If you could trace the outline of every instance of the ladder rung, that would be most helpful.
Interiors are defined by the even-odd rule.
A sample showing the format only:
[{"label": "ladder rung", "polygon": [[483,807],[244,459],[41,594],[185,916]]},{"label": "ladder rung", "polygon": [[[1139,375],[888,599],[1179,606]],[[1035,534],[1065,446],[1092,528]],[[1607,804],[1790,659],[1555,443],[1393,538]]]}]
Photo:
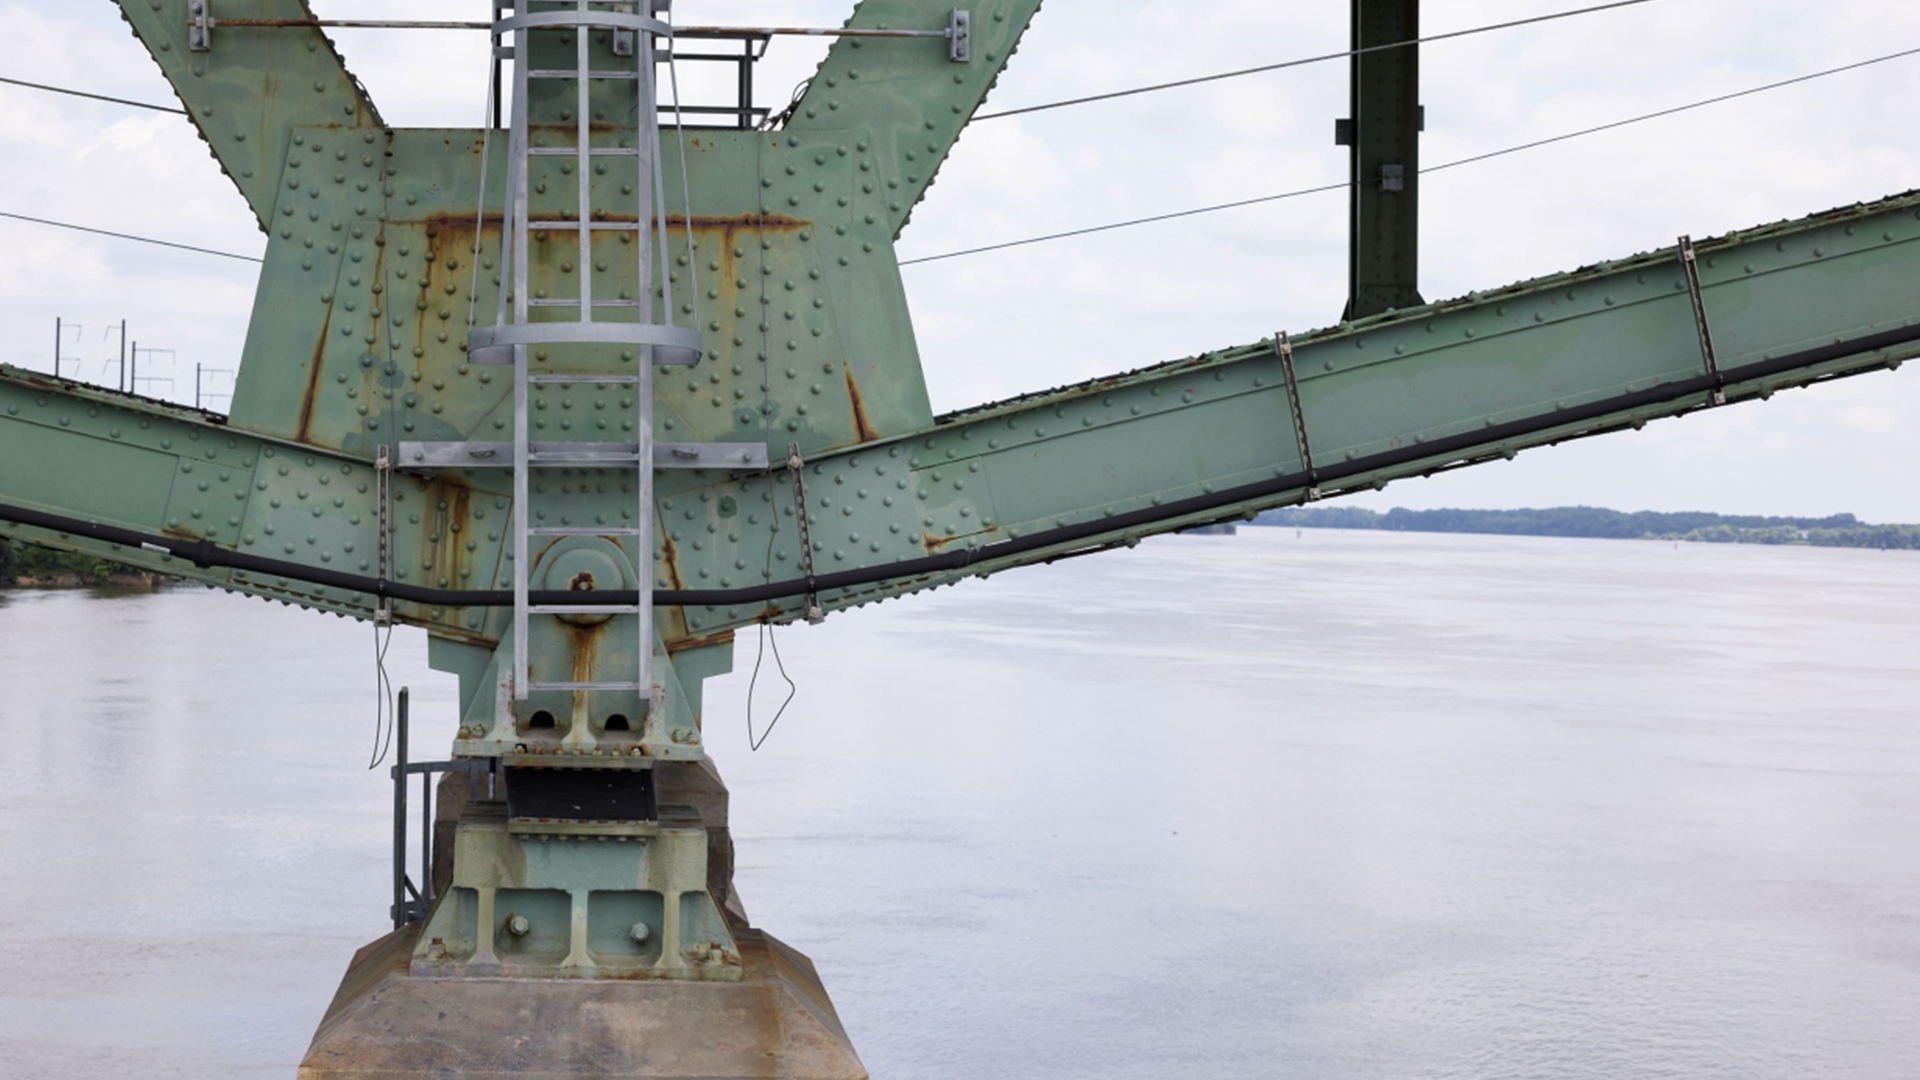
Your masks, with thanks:
[{"label": "ladder rung", "polygon": [[561,682],[549,683],[529,682],[528,689],[534,692],[558,691],[563,692],[596,691],[641,691],[641,684],[628,682]]},{"label": "ladder rung", "polygon": [[529,465],[540,467],[638,465],[640,460],[637,453],[603,454],[575,453],[577,454],[529,454]]},{"label": "ladder rung", "polygon": [[533,605],[526,608],[529,614],[559,615],[580,614],[638,614],[642,609],[636,605],[608,606],[578,605]]},{"label": "ladder rung", "polygon": [[[531,156],[579,156],[580,150],[576,147],[532,147],[526,152]],[[639,156],[638,148],[613,148],[591,147],[586,151],[589,156]]]},{"label": "ladder rung", "polygon": [[[529,78],[544,79],[578,79],[580,72],[576,69],[530,69],[527,74]],[[590,70],[586,76],[591,79],[636,80],[639,73],[632,71],[604,71]]]},{"label": "ladder rung", "polygon": [[[627,231],[642,231],[643,225],[633,222],[590,222],[587,227],[594,230]],[[570,221],[531,221],[528,226],[530,230],[577,230],[580,226],[578,222]],[[651,229],[651,222],[646,227]]]},{"label": "ladder rung", "polygon": [[[610,229],[619,233],[638,233],[644,228],[635,221],[589,221],[587,229]],[[528,221],[525,226],[529,229],[580,229],[579,221]],[[654,229],[650,220],[644,229]]]},{"label": "ladder rung", "polygon": [[543,536],[641,536],[641,530],[629,527],[543,527],[529,529],[529,535]]},{"label": "ladder rung", "polygon": [[[580,307],[579,299],[553,298],[529,299],[528,303],[530,307],[552,308],[557,307]],[[595,308],[638,308],[641,302],[633,300],[594,300],[590,305]]]},{"label": "ladder rung", "polygon": [[[657,442],[651,445],[654,469],[718,469],[757,471],[769,467],[765,443],[671,443]],[[512,442],[471,441],[467,442],[401,442],[399,468],[511,468],[514,463]],[[536,442],[529,445],[529,465],[544,467],[611,464],[638,465],[640,446],[636,443],[559,443]]]},{"label": "ladder rung", "polygon": [[641,376],[635,375],[545,374],[531,374],[528,382],[539,384],[633,384],[639,382]]},{"label": "ladder rung", "polygon": [[[580,152],[577,147],[534,147],[527,150],[529,156],[578,156]],[[638,148],[613,148],[591,147],[586,151],[591,156],[639,156]]]}]

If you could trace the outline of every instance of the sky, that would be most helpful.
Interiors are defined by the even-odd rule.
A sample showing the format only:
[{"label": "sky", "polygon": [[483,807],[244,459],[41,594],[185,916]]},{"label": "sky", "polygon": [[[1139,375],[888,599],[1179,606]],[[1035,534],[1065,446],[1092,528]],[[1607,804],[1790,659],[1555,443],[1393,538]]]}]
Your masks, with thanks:
[{"label": "sky", "polygon": [[[1920,93],[1920,55],[1434,175],[1422,180],[1421,281],[1427,299],[1441,299],[1664,245],[1920,188],[1920,149],[1909,114]],[[1337,192],[902,269],[935,407],[943,411],[1337,321],[1345,294],[1345,195]],[[1346,65],[1336,62],[973,125],[898,243],[901,259],[1346,180],[1332,121],[1346,113]],[[1920,5],[1871,0],[1657,0],[1638,6],[1434,44],[1423,49],[1424,162],[1445,161],[1920,46]],[[1349,501],[1374,508],[1572,506],[1804,515],[1851,511],[1870,521],[1919,521],[1920,365],[1879,373],[1418,481]],[[67,374],[114,382],[122,318],[141,350],[142,391],[191,403],[197,364],[209,392],[228,388],[246,331],[255,265],[0,219],[0,362],[51,371],[56,318],[66,321]],[[184,118],[0,85],[0,209],[249,254],[265,247],[251,214]],[[1345,49],[1348,6],[1338,2],[1048,0],[986,106],[991,111]],[[0,75],[171,105],[172,92],[107,0],[0,1]],[[339,48],[393,126],[478,126],[485,107],[485,36],[478,33],[338,31]],[[686,23],[838,25],[852,0],[679,0],[677,18]],[[1584,6],[1583,0],[1428,0],[1422,30],[1431,34]],[[313,0],[322,17],[483,18],[486,0]],[[758,73],[762,104],[781,105],[819,59],[821,44],[781,39]]]}]

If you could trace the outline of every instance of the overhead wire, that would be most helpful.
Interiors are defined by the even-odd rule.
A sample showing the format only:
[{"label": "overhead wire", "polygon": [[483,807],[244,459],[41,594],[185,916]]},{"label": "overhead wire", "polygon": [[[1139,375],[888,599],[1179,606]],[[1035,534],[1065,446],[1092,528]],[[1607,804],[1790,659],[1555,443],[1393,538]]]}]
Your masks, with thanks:
[{"label": "overhead wire", "polygon": [[181,108],[99,94],[68,88],[55,86],[0,76],[1,83],[44,91],[156,111],[184,115],[188,115],[186,110]]},{"label": "overhead wire", "polygon": [[[745,716],[750,749],[755,753],[762,747],[797,695],[797,684],[787,672],[778,650],[777,636],[768,614],[758,618],[756,660],[747,690]],[[767,254],[769,246],[765,238],[766,207],[762,206],[755,220],[755,233],[761,272],[759,276],[759,322],[761,347],[759,353],[763,368],[761,415],[764,441],[771,447],[772,439],[771,365]],[[788,684],[788,692],[764,731],[756,735],[753,716],[758,680],[770,638],[779,676]],[[770,452],[765,475],[770,522],[764,579],[771,582],[776,541],[781,531],[772,457]],[[754,131],[756,178],[765,170],[763,149],[767,134],[763,129]],[[804,512],[804,508],[796,505],[795,514]],[[796,90],[795,101],[799,100],[800,91]]]},{"label": "overhead wire", "polygon": [[[976,115],[974,121],[1002,118],[1218,81],[1341,59],[1377,52],[1431,43],[1649,3],[1658,0],[1614,0],[1614,2],[1443,33],[1414,39],[1319,55],[1105,93]],[[189,115],[185,109],[0,76],[0,83],[180,115]]]},{"label": "overhead wire", "polygon": [[2,211],[0,217],[132,241],[256,263],[265,262],[262,258],[137,235],[118,232],[67,222]]},{"label": "overhead wire", "polygon": [[1015,116],[1242,77],[1402,48],[1410,47],[1648,3],[1657,0],[1617,0],[1608,3],[1389,43],[1370,46],[1133,88],[976,115],[971,119],[978,121]]},{"label": "overhead wire", "polygon": [[[1419,169],[1418,174],[1425,175],[1681,113],[1918,54],[1919,47],[1696,101],[1470,156]],[[897,265],[906,266],[1031,245],[1333,191],[1348,190],[1362,181],[1350,180],[1082,228],[904,260]]]},{"label": "overhead wire", "polygon": [[[1779,81],[1475,155],[1419,169],[1423,175],[1620,128],[1915,55],[1920,49],[1910,49]],[[1327,184],[976,247],[900,261],[898,265],[907,266],[1037,244],[1351,188],[1356,180]],[[1508,22],[1405,42],[1164,84],[975,117],[986,119],[1146,92],[1392,48],[1648,2],[1655,0],[1621,0],[1615,3]],[[255,263],[264,262],[262,258],[0,210],[0,217]]]}]

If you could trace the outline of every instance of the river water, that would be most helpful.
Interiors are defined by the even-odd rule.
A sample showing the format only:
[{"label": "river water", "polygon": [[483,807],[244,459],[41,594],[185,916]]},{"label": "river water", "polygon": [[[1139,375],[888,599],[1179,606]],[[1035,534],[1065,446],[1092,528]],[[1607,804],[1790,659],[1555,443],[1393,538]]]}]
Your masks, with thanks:
[{"label": "river water", "polygon": [[[1252,528],[1235,537],[1162,537],[1136,549],[1007,574],[780,632],[781,653],[800,693],[762,752],[748,753],[743,712],[756,643],[743,634],[735,674],[708,688],[707,738],[734,790],[740,890],[754,921],[813,957],[876,1077],[1738,1078],[1913,1077],[1920,1058],[1920,559],[1913,553]],[[0,913],[0,1075],[8,1077],[290,1077],[353,949],[384,930],[391,789],[366,766],[373,734],[371,628],[260,601],[185,587],[150,595],[0,593]],[[453,728],[450,681],[425,669],[424,637],[401,632],[387,664],[415,692],[415,755],[442,757]],[[768,657],[755,716],[779,700]]]}]

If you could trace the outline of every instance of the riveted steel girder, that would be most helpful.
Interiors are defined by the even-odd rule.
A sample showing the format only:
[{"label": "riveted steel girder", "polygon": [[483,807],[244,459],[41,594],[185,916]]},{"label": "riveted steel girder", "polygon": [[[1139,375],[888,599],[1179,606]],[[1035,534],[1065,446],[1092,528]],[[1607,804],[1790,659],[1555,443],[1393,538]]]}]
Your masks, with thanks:
[{"label": "riveted steel girder", "polygon": [[[954,414],[916,431],[808,460],[807,497],[819,575],[869,575],[874,581],[822,593],[830,610],[1108,543],[1297,501],[1310,485],[1276,347],[1264,341]],[[1334,494],[1709,407],[1713,397],[1677,249],[1670,248],[1292,338],[1302,411],[1321,489]],[[365,463],[239,432],[190,413],[9,369],[0,374],[0,453],[62,463],[97,479],[73,484],[68,468],[12,471],[0,482],[0,502],[250,549],[316,569],[363,564],[374,540]],[[1920,196],[1906,195],[1698,243],[1703,294],[1729,402],[1769,397],[1777,389],[1889,366],[1919,352]],[[663,535],[652,569],[668,597],[693,596],[662,629],[669,650],[763,618],[796,616],[803,591],[727,604],[730,595],[799,577],[794,492],[783,473],[737,476],[695,470],[658,499]],[[476,487],[488,474],[476,469],[402,481],[399,573],[437,583],[497,581],[504,497]],[[180,561],[9,523],[5,531],[345,613],[370,614],[365,596],[288,577],[185,566]],[[481,610],[401,604],[401,616],[458,641],[497,642],[498,619]],[[928,569],[920,562],[964,552],[967,565]]]}]

